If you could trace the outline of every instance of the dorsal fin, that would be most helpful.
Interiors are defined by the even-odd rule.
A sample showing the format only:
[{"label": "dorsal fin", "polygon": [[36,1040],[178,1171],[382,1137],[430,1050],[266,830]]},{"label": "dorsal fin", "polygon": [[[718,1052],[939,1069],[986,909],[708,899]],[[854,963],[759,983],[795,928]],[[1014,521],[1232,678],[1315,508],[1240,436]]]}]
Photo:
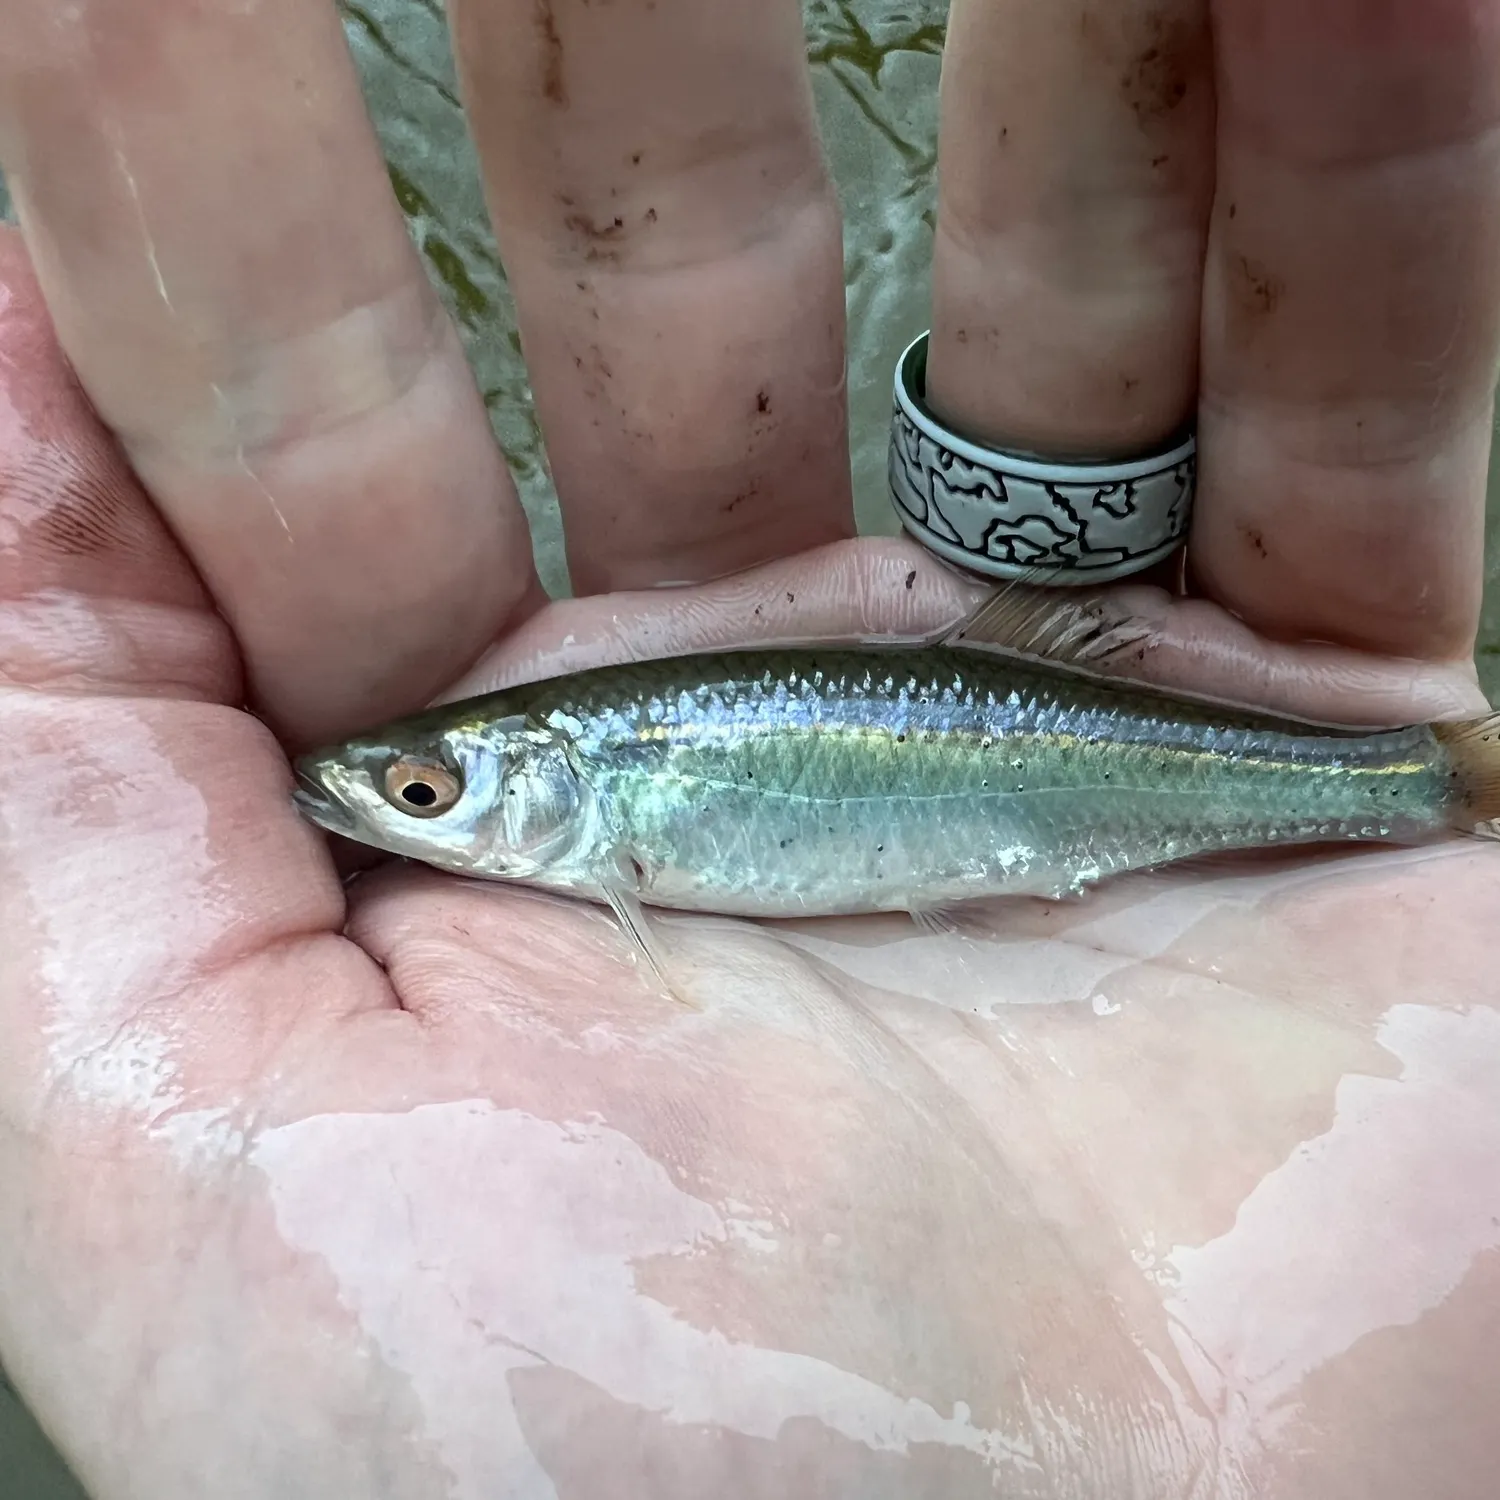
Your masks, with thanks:
[{"label": "dorsal fin", "polygon": [[[1351,737],[1378,732],[1382,726],[1361,726],[1325,721],[1298,714],[1271,711],[1258,704],[1159,682],[1145,664],[1159,647],[1181,647],[1158,622],[1130,610],[1120,591],[1144,586],[1137,580],[1071,587],[1048,586],[1025,575],[994,590],[957,625],[931,642],[951,648],[1020,659],[1119,686],[1124,684],[1164,700],[1255,720],[1262,727],[1280,727],[1289,733],[1316,732]],[[1165,615],[1171,598],[1159,585],[1144,585],[1162,597]]]},{"label": "dorsal fin", "polygon": [[1024,657],[1097,675],[1118,675],[1106,671],[1113,660],[1129,650],[1156,643],[1160,638],[1158,628],[1148,620],[1122,612],[1116,604],[1107,603],[1103,589],[1045,587],[1023,577],[1003,584],[942,638],[943,646]]}]

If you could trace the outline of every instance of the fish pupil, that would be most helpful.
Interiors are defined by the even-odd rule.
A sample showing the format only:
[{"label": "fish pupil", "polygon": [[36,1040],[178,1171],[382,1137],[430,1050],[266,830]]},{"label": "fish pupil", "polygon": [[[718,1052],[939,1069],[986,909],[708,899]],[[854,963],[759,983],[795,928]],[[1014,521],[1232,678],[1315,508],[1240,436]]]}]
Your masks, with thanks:
[{"label": "fish pupil", "polygon": [[401,793],[403,800],[416,807],[429,808],[437,802],[437,792],[432,786],[420,781],[412,781],[402,788]]}]

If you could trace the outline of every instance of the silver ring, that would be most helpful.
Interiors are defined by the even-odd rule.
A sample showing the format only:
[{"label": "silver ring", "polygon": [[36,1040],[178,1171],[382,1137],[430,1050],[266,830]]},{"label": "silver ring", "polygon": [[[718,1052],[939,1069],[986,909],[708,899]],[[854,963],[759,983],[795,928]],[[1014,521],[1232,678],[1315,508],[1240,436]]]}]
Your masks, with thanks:
[{"label": "silver ring", "polygon": [[1196,438],[1191,429],[1154,454],[1115,461],[1057,462],[1039,456],[991,450],[948,431],[926,406],[925,385],[928,333],[924,333],[905,350],[896,368],[888,476],[893,501],[904,528],[934,553],[968,570],[1004,579],[1020,578],[1053,585],[1101,583],[1140,572],[1171,555],[1186,538],[1196,483]]}]

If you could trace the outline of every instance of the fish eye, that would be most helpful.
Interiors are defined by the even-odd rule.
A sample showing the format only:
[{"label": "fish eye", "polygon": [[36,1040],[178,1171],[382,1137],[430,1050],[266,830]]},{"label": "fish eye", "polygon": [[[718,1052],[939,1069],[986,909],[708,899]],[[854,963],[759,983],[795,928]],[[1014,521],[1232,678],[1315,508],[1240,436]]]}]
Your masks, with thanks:
[{"label": "fish eye", "polygon": [[384,792],[388,801],[402,811],[417,817],[436,817],[450,810],[462,796],[462,786],[458,778],[445,765],[433,760],[404,755],[387,767],[384,777]]}]

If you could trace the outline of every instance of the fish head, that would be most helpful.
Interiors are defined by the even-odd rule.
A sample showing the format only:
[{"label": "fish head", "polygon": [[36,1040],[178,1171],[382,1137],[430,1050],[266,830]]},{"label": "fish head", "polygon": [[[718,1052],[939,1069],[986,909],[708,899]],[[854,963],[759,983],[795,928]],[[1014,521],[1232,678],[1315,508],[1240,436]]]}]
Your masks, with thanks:
[{"label": "fish head", "polygon": [[578,846],[593,803],[577,773],[569,735],[523,715],[445,718],[439,713],[426,715],[298,758],[293,800],[310,822],[357,842],[453,871],[490,877],[526,880],[543,875]]}]

